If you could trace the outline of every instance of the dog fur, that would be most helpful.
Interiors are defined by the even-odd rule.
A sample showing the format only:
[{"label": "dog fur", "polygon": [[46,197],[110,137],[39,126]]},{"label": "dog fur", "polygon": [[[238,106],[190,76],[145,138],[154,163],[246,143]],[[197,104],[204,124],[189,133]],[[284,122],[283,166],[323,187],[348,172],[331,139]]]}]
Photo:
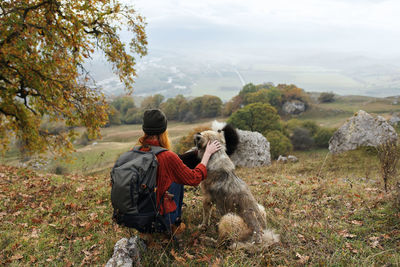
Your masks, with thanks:
[{"label": "dog fur", "polygon": [[[219,241],[223,241],[228,240],[233,242],[232,246],[239,248],[247,248],[255,244],[263,244],[260,246],[267,246],[279,241],[279,236],[266,228],[266,222],[265,209],[257,203],[246,183],[235,174],[235,168],[226,151],[233,153],[235,149],[227,149],[224,131],[206,131],[196,134],[194,138],[198,151],[198,156],[199,160],[203,156],[207,143],[210,141],[218,140],[224,148],[213,154],[208,163],[207,168],[207,178],[200,185],[203,195],[203,219],[201,227],[207,227],[210,219],[212,205],[215,204],[217,211],[222,217],[219,223]],[[233,132],[228,135],[232,139]],[[236,147],[239,139],[237,138]]]}]

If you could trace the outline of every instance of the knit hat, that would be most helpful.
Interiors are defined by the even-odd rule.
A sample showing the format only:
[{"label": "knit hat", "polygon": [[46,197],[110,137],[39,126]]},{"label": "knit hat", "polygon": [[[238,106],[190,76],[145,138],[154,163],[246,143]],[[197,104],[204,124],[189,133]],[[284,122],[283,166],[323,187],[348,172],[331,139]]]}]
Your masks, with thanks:
[{"label": "knit hat", "polygon": [[161,110],[157,109],[149,109],[144,112],[142,130],[148,135],[157,135],[162,133],[166,131],[167,125],[167,119],[165,115]]}]

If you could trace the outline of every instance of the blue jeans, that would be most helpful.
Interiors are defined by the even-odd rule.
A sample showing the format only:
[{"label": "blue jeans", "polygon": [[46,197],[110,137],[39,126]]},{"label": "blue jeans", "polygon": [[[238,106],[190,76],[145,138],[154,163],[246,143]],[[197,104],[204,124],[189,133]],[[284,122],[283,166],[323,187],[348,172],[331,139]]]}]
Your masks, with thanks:
[{"label": "blue jeans", "polygon": [[180,184],[174,183],[173,182],[167,191],[169,192],[169,193],[174,195],[173,199],[177,207],[175,211],[168,213],[164,215],[164,218],[166,222],[169,227],[176,222],[176,220],[181,218],[184,192],[184,186]]}]

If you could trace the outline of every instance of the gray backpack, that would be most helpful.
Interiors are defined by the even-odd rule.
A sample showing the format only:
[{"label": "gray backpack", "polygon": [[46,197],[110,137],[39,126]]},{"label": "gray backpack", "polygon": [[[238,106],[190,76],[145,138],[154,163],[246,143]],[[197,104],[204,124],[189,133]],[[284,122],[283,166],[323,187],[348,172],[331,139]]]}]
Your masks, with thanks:
[{"label": "gray backpack", "polygon": [[163,216],[159,214],[159,207],[156,202],[156,189],[157,171],[158,163],[156,157],[157,154],[167,150],[156,146],[151,146],[151,151],[139,151],[140,147],[136,147],[132,150],[125,153],[118,158],[111,172],[111,184],[112,182],[111,197],[112,205],[114,210],[113,214],[113,218],[118,224],[137,229],[139,232],[162,232],[167,230]]}]

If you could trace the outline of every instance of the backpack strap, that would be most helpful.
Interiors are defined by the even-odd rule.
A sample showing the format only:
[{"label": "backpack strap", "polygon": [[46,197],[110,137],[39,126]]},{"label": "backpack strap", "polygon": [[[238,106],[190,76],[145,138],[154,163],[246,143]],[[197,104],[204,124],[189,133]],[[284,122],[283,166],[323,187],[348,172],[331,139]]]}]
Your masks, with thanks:
[{"label": "backpack strap", "polygon": [[158,155],[160,153],[164,151],[166,151],[168,150],[164,148],[159,146],[149,146],[151,147],[151,151],[156,155]]}]

